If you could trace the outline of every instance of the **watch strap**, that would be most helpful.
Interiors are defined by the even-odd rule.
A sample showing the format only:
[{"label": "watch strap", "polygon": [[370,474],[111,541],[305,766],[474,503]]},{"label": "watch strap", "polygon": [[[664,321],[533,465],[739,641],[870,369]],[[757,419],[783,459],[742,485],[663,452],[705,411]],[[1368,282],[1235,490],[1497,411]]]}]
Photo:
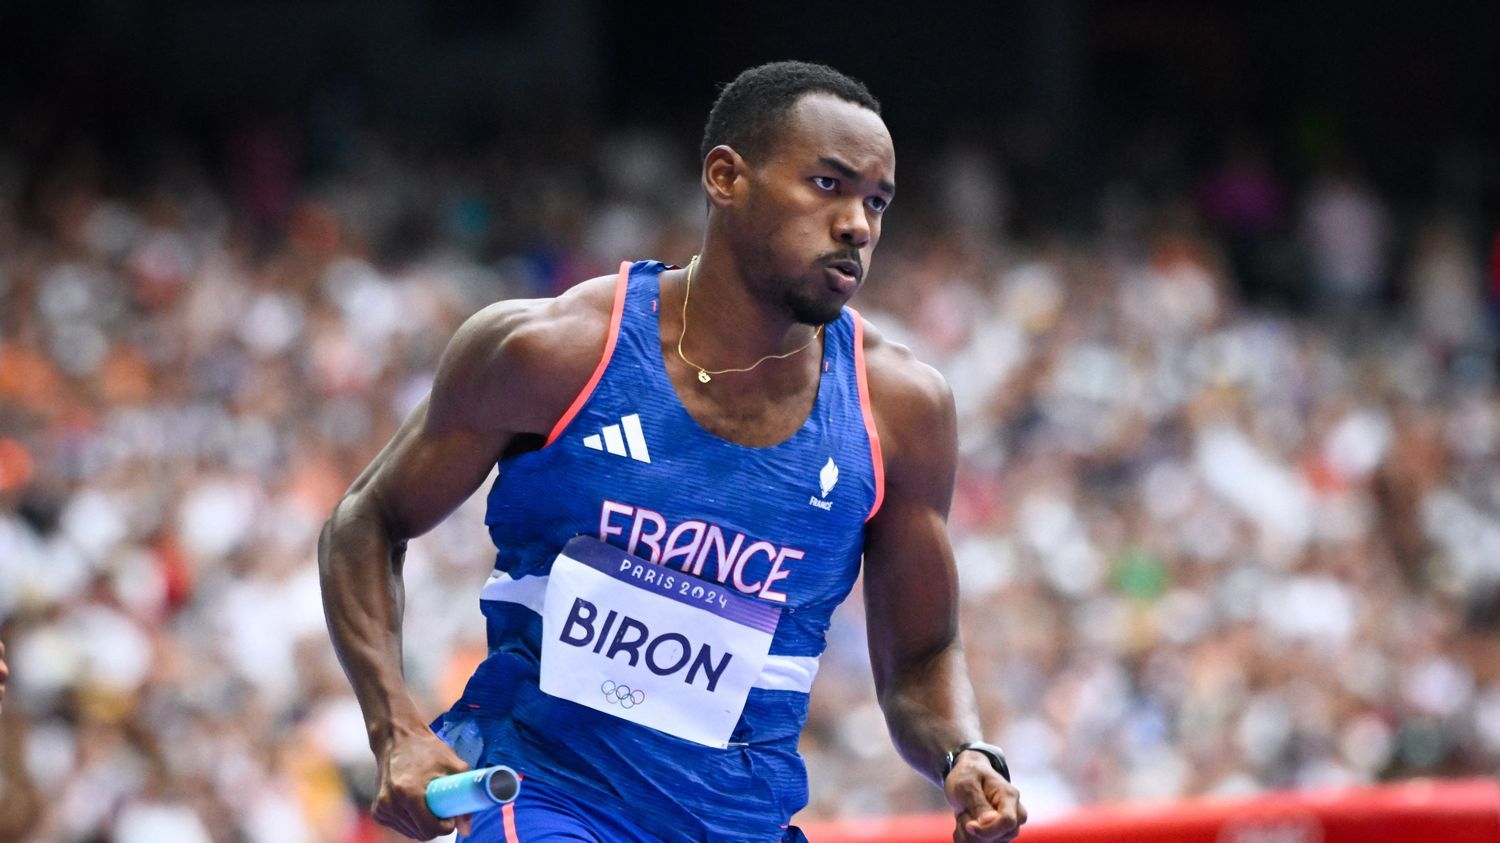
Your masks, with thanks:
[{"label": "watch strap", "polygon": [[1009,768],[1004,752],[999,746],[979,741],[965,742],[947,753],[945,761],[944,780],[951,772],[956,762],[958,755],[966,751],[976,751],[986,756],[995,770],[1007,781],[1011,780]]}]

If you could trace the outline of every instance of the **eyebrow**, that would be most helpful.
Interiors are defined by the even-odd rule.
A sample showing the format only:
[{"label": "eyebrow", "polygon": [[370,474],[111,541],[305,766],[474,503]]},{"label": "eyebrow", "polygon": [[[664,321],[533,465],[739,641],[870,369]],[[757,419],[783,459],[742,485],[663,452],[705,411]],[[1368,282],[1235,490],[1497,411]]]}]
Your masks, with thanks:
[{"label": "eyebrow", "polygon": [[[859,180],[864,178],[855,168],[840,160],[832,157],[824,156],[819,158],[820,163],[836,171],[844,177],[853,180]],[[893,196],[895,192],[895,185],[891,182],[884,180],[877,181],[877,187],[884,192]]]}]

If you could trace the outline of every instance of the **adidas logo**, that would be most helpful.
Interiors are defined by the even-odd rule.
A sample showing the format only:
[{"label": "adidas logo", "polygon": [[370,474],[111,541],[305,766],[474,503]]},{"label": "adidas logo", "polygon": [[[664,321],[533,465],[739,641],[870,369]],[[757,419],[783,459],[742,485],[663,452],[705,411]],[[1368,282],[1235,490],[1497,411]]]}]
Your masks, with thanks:
[{"label": "adidas logo", "polygon": [[626,456],[644,463],[652,463],[638,414],[632,414],[621,418],[620,424],[606,425],[600,433],[583,437],[583,445],[591,450],[604,451],[619,456]]}]

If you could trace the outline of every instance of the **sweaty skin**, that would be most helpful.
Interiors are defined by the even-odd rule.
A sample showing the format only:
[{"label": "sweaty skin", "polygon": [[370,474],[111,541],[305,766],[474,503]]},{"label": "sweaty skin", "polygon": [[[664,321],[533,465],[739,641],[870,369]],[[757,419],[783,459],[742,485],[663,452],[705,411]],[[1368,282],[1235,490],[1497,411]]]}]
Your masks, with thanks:
[{"label": "sweaty skin", "polygon": [[[458,330],[442,357],[431,393],[347,492],[324,527],[318,556],[330,635],[361,705],[381,784],[372,812],[376,820],[416,839],[447,833],[455,826],[428,813],[423,796],[426,781],[466,766],[431,731],[404,685],[401,669],[402,565],[406,541],[434,526],[477,490],[501,455],[537,448],[593,373],[608,331],[614,278],[586,281],[554,299],[501,302],[478,312]],[[877,114],[829,95],[809,94],[797,101],[764,161],[749,162],[727,146],[715,147],[704,160],[702,181],[711,206],[702,255],[693,283],[686,337],[681,330],[685,273],[678,269],[661,274],[661,340],[666,369],[685,408],[702,427],[725,439],[752,447],[774,444],[791,436],[809,416],[818,388],[820,352],[816,348],[702,384],[675,352],[679,337],[689,357],[712,369],[747,365],[764,355],[790,351],[812,340],[816,324],[834,319],[862,281],[880,233],[881,217],[894,192],[894,154],[889,135]],[[981,734],[957,626],[957,580],[946,527],[957,458],[952,396],[942,377],[866,325],[865,350],[871,399],[882,446],[886,481],[885,502],[865,533],[865,593],[872,667],[880,702],[897,749],[916,770],[942,786],[956,814],[955,841],[1011,841],[1027,818],[1016,791],[977,752],[962,753],[945,782],[942,775],[946,751]]]}]

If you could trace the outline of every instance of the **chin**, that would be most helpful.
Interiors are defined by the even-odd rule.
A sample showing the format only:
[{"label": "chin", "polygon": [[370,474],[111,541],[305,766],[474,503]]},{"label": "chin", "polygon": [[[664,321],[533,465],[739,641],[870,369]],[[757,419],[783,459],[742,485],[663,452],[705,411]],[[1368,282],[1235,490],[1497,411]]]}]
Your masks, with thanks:
[{"label": "chin", "polygon": [[812,300],[799,297],[788,302],[793,318],[799,323],[816,326],[830,324],[838,320],[842,314],[843,301],[820,300]]}]

